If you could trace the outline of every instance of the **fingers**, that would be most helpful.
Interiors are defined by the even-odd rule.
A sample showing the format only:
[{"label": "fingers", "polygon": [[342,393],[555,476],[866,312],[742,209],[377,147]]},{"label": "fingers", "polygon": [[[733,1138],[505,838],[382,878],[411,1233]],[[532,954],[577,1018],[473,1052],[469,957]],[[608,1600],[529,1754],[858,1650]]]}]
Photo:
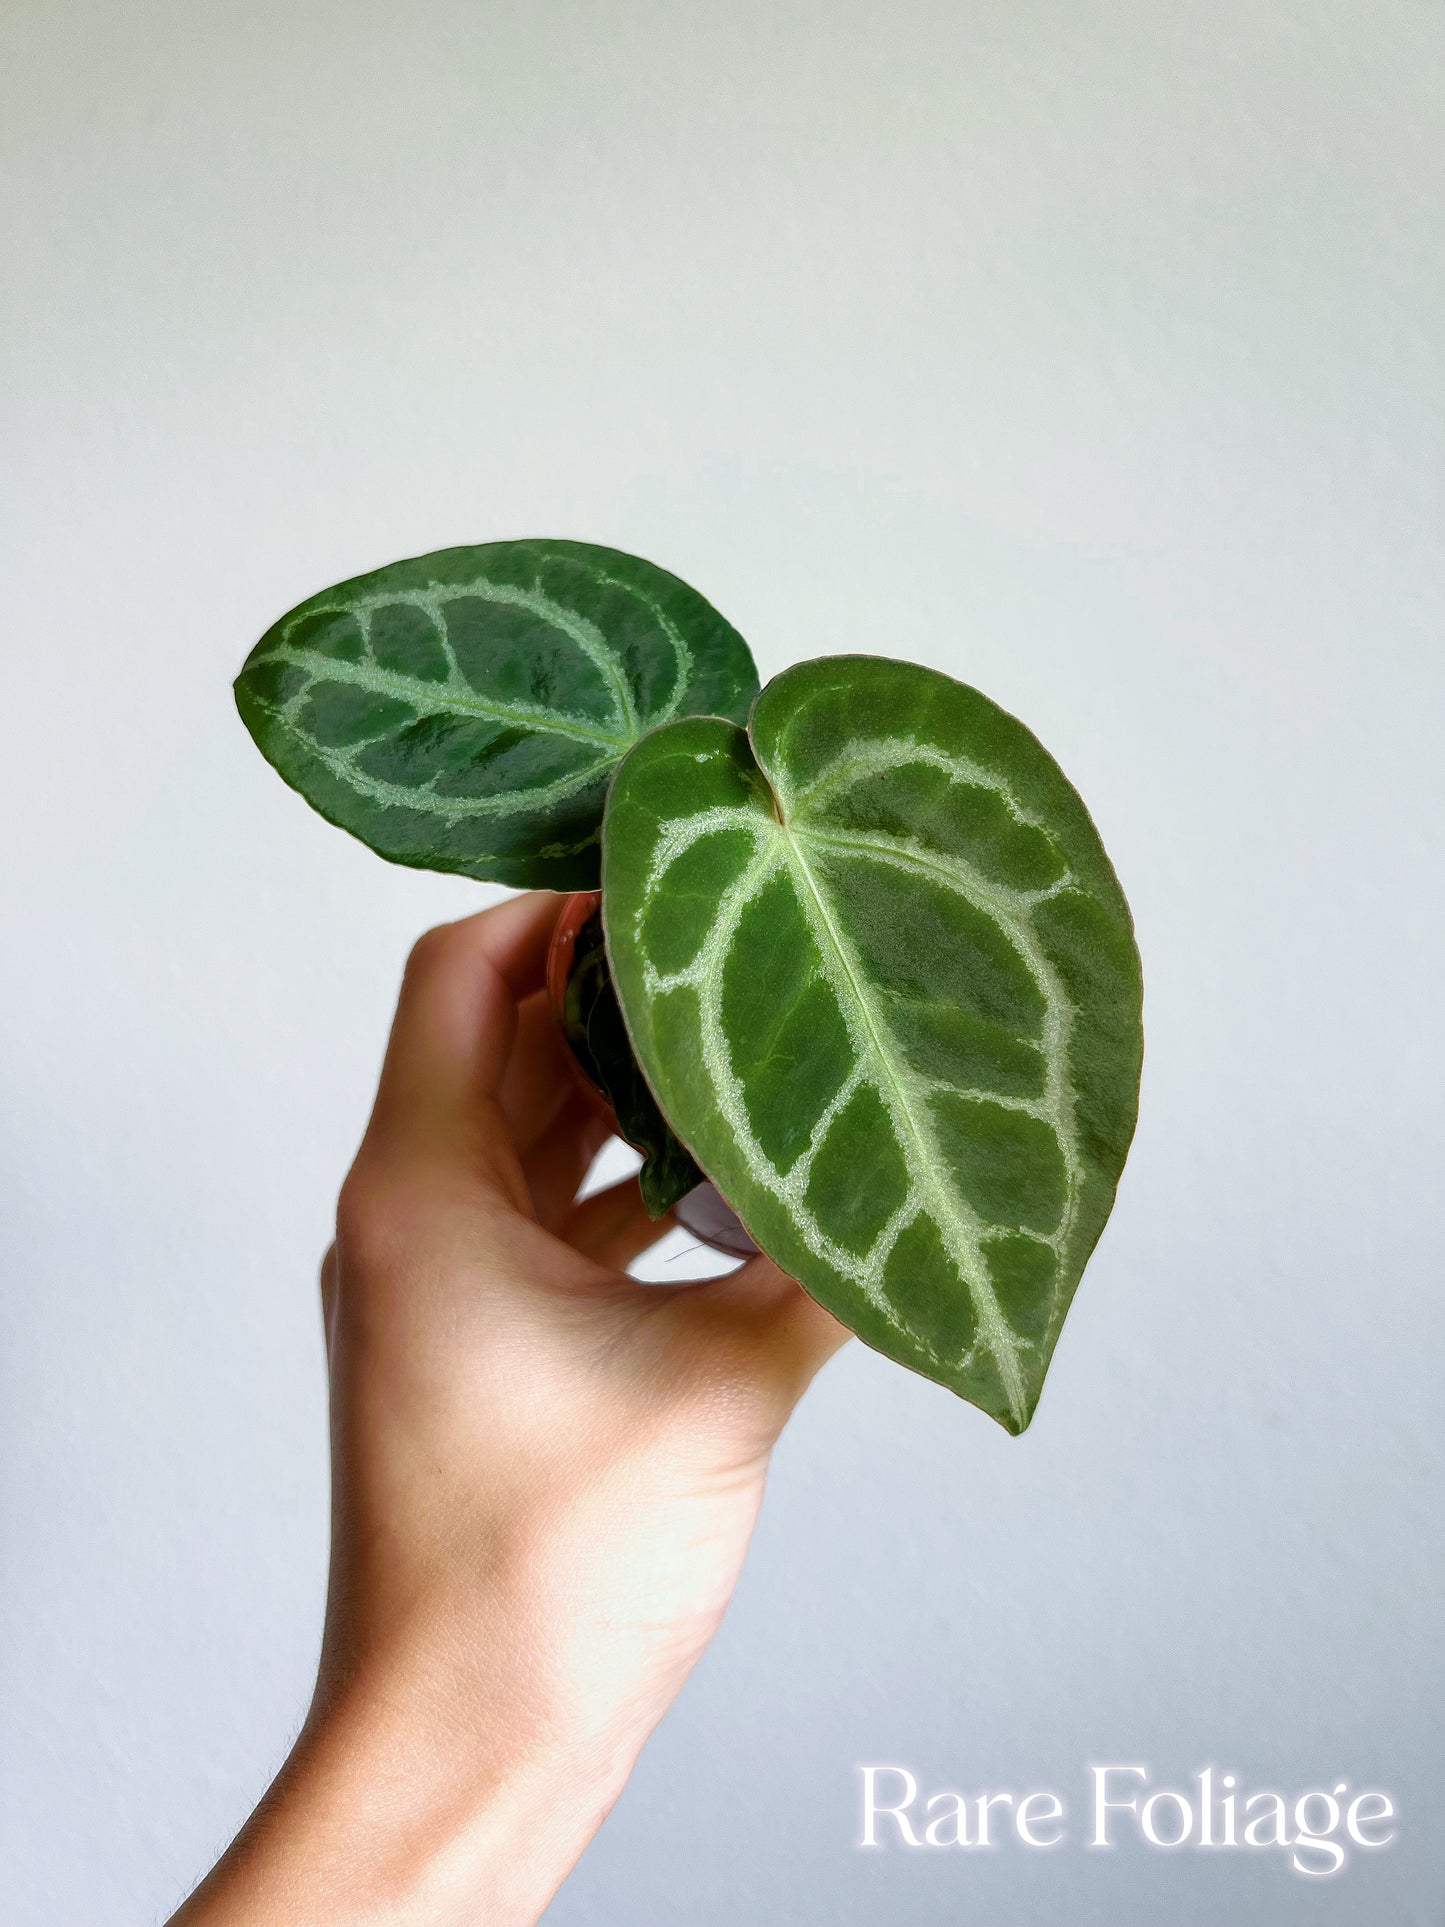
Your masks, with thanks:
[{"label": "fingers", "polygon": [[517,1002],[539,987],[560,899],[540,891],[511,900],[472,917],[431,930],[415,946],[407,965],[367,1138],[394,1146],[408,1140],[431,1146],[451,1137],[473,1142],[488,1124],[497,1129],[500,1115],[492,1100],[503,1078],[517,1025]]},{"label": "fingers", "polygon": [[546,990],[535,992],[519,1004],[516,1031],[511,1053],[498,1089],[498,1097],[512,1143],[524,1156],[554,1125],[561,1112],[577,1094],[578,1085],[569,1050],[554,1019]]},{"label": "fingers", "polygon": [[332,1339],[337,1289],[338,1265],[336,1244],[334,1239],[325,1253],[320,1270],[320,1289],[325,1346],[329,1358],[332,1347]]},{"label": "fingers", "polygon": [[538,1142],[523,1155],[521,1165],[537,1220],[546,1229],[555,1231],[566,1217],[595,1156],[610,1135],[610,1123],[568,1077],[566,1102]]},{"label": "fingers", "polygon": [[637,1178],[632,1176],[574,1205],[560,1224],[557,1234],[581,1253],[613,1269],[622,1270],[672,1228],[675,1221],[671,1212],[660,1218],[651,1217],[643,1201]]}]

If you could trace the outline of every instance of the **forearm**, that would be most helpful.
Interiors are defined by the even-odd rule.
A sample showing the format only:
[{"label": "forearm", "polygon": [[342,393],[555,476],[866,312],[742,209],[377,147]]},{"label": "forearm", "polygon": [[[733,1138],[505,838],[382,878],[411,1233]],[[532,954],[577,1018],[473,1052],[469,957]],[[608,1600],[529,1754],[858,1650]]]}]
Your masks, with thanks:
[{"label": "forearm", "polygon": [[480,1545],[445,1544],[434,1570],[403,1578],[398,1547],[372,1541],[365,1562],[388,1568],[392,1586],[363,1575],[364,1614],[344,1557],[333,1577],[321,1677],[310,1716],[277,1779],[220,1865],[176,1917],[172,1927],[359,1927],[372,1921],[398,1927],[532,1927],[619,1795],[639,1752],[716,1626],[756,1509],[756,1491],[741,1489],[722,1510],[728,1527],[719,1546],[695,1542],[687,1548],[687,1607],[679,1596],[677,1501],[614,1477],[593,1480],[590,1502],[575,1508],[544,1505],[529,1531],[485,1530]]},{"label": "forearm", "polygon": [[401,1660],[368,1666],[313,1713],[274,1784],[223,1861],[176,1917],[173,1927],[284,1927],[354,1927],[383,1920],[390,1927],[532,1927],[614,1802],[646,1733],[614,1735],[569,1728],[563,1719],[515,1713],[510,1691],[481,1708],[469,1689],[448,1698]]}]

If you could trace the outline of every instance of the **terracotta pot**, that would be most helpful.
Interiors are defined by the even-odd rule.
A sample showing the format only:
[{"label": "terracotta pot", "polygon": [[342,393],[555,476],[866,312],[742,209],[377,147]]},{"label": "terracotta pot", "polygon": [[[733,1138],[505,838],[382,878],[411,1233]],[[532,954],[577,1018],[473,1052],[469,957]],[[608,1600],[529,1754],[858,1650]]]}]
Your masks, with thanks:
[{"label": "terracotta pot", "polygon": [[[576,1056],[567,1040],[565,1001],[578,935],[602,901],[598,892],[578,892],[567,898],[554,929],[547,958],[546,986],[550,1010],[567,1049],[567,1059],[577,1083],[616,1133],[618,1124],[610,1102]],[[725,1255],[746,1259],[759,1250],[737,1217],[710,1181],[703,1181],[674,1207],[677,1220],[696,1239]]]}]

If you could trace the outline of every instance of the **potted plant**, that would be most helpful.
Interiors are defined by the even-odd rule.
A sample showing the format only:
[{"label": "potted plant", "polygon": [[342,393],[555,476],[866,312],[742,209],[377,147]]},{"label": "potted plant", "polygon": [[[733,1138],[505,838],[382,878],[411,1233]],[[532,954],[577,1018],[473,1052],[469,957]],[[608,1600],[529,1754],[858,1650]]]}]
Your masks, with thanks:
[{"label": "potted plant", "polygon": [[932,669],[875,656],[824,657],[788,668],[761,690],[747,644],[697,592],[650,562],[603,547],[558,540],[522,540],[445,550],[336,585],[290,610],[255,646],[235,683],[239,711],[267,760],[322,814],[394,862],[600,898],[572,905],[554,991],[575,1052],[644,1156],[643,1195],[659,1216],[709,1179],[759,1247],[871,1346],[970,1400],[1016,1434],[1029,1424],[1070,1299],[1109,1213],[1135,1124],[1142,1047],[1140,970],[1128,905],[1083,802],[1035,736],[981,693]]}]

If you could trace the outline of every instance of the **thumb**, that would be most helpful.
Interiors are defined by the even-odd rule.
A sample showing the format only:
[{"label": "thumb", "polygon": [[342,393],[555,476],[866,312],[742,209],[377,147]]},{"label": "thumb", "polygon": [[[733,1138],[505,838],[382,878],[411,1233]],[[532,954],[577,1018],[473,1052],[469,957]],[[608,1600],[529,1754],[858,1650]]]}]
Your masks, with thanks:
[{"label": "thumb", "polygon": [[559,901],[554,894],[539,892],[508,901],[472,917],[428,931],[414,947],[407,964],[367,1136],[370,1151],[435,1150],[460,1143],[497,1153],[505,1148],[506,1127],[496,1098],[517,1028],[517,1002],[539,983]]}]

